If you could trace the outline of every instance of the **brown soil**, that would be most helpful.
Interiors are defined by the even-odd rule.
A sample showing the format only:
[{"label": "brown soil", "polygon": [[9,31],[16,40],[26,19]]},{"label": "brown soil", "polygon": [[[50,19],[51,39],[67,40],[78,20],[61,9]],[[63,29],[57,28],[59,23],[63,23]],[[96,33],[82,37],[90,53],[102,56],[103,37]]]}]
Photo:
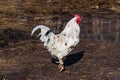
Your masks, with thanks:
[{"label": "brown soil", "polygon": [[65,67],[66,67],[65,71],[61,72],[58,71],[57,66],[56,64],[52,63],[50,54],[49,53],[38,40],[33,37],[30,36],[29,33],[26,33],[19,30],[8,29],[1,32],[1,36],[4,32],[4,36],[1,37],[1,41],[3,40],[4,44],[1,45],[0,52],[0,79],[3,80],[119,80],[120,78],[120,45],[118,44],[109,43],[97,41],[89,40],[81,40],[81,41],[71,53],[67,58],[65,61]]},{"label": "brown soil", "polygon": [[[0,80],[120,80],[120,44],[118,43],[110,43],[102,41],[97,41],[86,36],[92,35],[91,30],[94,30],[91,23],[90,24],[92,18],[90,17],[95,17],[113,19],[120,19],[120,1],[118,0],[63,0],[28,0],[0,0],[0,55]],[[85,27],[81,25],[81,31],[83,31],[82,27],[83,28],[90,34],[83,33],[80,42],[71,53],[72,54],[68,55],[65,61],[65,67],[66,67],[65,71],[61,72],[58,71],[57,66],[58,65],[54,64],[48,51],[44,47],[42,43],[35,37],[31,37],[30,34],[33,26],[35,26],[39,24],[44,24],[51,27],[52,29],[58,28],[56,27],[62,26],[62,29],[57,32],[58,34],[63,28],[64,24],[72,17],[74,13],[77,13],[81,15],[83,21],[80,23],[84,23],[90,25],[90,27]],[[89,21],[88,23],[85,21]],[[89,17],[89,20],[85,20],[88,19]],[[120,32],[119,29],[118,32]]]}]

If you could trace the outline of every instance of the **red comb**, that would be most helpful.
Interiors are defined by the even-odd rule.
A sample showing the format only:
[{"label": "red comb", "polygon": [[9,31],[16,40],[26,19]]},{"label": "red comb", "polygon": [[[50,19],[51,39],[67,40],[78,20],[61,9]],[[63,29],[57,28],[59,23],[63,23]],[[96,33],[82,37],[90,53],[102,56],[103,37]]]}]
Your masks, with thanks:
[{"label": "red comb", "polygon": [[74,18],[75,17],[81,18],[80,17],[78,14],[74,14]]}]

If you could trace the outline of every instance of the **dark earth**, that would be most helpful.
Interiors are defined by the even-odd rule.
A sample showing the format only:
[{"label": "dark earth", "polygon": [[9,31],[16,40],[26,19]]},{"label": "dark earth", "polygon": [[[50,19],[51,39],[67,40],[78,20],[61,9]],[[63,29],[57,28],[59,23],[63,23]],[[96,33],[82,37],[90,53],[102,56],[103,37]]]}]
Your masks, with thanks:
[{"label": "dark earth", "polygon": [[[68,1],[70,0],[43,0],[45,1],[37,0],[11,0],[13,1],[7,0],[1,0],[0,3],[0,58],[0,80],[120,80],[120,42],[113,42],[111,41],[109,42],[103,39],[94,39],[92,30],[94,25],[91,26],[90,22],[87,23],[87,21],[90,21],[92,16],[93,17],[97,17],[111,19],[120,19],[120,1],[118,0],[107,0],[109,1],[103,0],[81,0],[83,1],[74,0]],[[80,42],[74,49],[67,57],[65,61],[65,71],[61,72],[57,69],[57,64],[54,63],[49,53],[46,48],[45,49],[43,45],[36,36],[31,36],[31,31],[33,27],[39,24],[43,24],[51,27],[52,30],[56,33],[60,33],[64,28],[63,26],[72,18],[74,13],[79,13],[82,17],[82,21],[80,25],[81,29],[80,40]],[[89,28],[84,27],[83,23],[85,23],[90,24]],[[86,28],[89,32],[84,33],[81,31],[85,30]],[[120,34],[120,30],[118,30],[118,34]],[[86,18],[86,17],[90,19],[88,20]],[[89,36],[85,35],[90,35],[90,38]]]}]

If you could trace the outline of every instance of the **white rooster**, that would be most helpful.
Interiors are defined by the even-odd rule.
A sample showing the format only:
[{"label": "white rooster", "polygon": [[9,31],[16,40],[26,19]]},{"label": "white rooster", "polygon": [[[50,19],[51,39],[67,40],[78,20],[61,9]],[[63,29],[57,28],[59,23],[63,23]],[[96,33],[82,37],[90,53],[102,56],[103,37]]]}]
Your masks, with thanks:
[{"label": "white rooster", "polygon": [[46,47],[51,54],[51,56],[53,56],[57,57],[59,61],[58,63],[59,63],[58,67],[60,71],[63,71],[64,69],[64,63],[63,58],[67,56],[71,51],[79,42],[80,27],[79,26],[81,19],[81,17],[79,15],[75,14],[73,18],[68,22],[64,30],[59,34],[54,34],[48,27],[43,25],[39,25],[34,28],[33,29],[31,35],[33,35],[33,34],[36,30],[40,29],[42,31],[38,34],[38,38],[39,36],[42,43],[43,42],[45,47]]}]

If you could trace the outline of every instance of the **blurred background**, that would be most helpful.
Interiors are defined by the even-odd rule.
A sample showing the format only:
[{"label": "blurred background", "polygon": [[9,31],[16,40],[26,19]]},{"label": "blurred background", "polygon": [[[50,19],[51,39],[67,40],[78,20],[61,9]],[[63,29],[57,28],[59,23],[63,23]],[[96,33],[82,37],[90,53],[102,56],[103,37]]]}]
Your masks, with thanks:
[{"label": "blurred background", "polygon": [[84,0],[80,1],[76,0],[69,1],[71,0],[42,0],[18,0],[1,0],[0,3],[0,18],[1,16],[0,23],[0,31],[2,31],[8,29],[13,29],[21,30],[26,32],[31,31],[31,29],[37,25],[42,24],[46,25],[52,28],[57,33],[58,33],[63,29],[66,24],[73,16],[76,13],[82,16],[82,21],[80,25],[81,27],[81,37],[83,38],[96,39],[115,42],[119,42],[120,40],[120,1],[118,0]]},{"label": "blurred background", "polygon": [[[0,80],[56,80],[119,80],[120,78],[120,44],[119,46],[120,40],[120,0],[0,0]],[[47,51],[40,42],[35,38],[37,37],[32,37],[30,36],[31,32],[32,29],[37,25],[43,24],[49,27],[56,33],[60,33],[64,28],[67,22],[72,18],[74,14],[79,14],[82,18],[81,24],[80,25],[81,31],[80,38],[80,42],[73,52],[74,53],[83,51],[84,52],[85,52],[83,57],[80,61],[73,65],[70,65],[65,72],[61,73],[58,73],[56,69],[55,71],[55,66],[51,64],[50,59],[50,57]],[[80,55],[77,55],[77,56],[73,58],[78,60]],[[57,77],[52,77],[55,75]]]}]

